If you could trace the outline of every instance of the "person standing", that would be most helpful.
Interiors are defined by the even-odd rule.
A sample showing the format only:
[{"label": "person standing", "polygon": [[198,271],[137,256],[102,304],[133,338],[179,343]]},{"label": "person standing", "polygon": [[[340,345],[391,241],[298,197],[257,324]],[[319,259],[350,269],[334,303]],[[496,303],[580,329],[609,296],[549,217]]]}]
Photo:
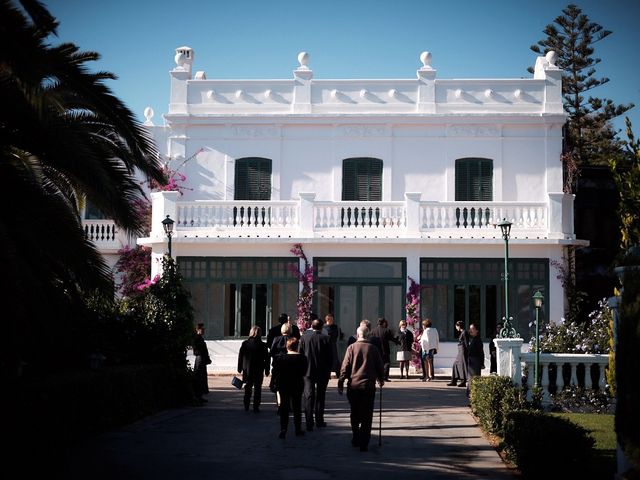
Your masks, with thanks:
[{"label": "person standing", "polygon": [[267,347],[271,349],[274,339],[282,335],[281,330],[283,325],[287,323],[291,325],[291,336],[298,338],[300,338],[300,333],[299,329],[295,324],[291,324],[290,320],[289,316],[285,313],[281,313],[278,319],[278,324],[271,327],[268,332],[266,340]]},{"label": "person standing", "polygon": [[468,338],[462,321],[457,321],[455,325],[456,330],[459,332],[458,343],[458,352],[452,368],[452,372],[451,381],[446,385],[453,386],[466,387],[467,379],[468,355]]},{"label": "person standing", "polygon": [[324,414],[326,390],[329,381],[332,357],[330,339],[328,335],[322,333],[322,320],[314,319],[311,324],[310,332],[305,331],[300,340],[299,352],[305,355],[308,363],[304,378],[304,389],[303,396],[305,412],[306,427],[307,431],[312,431],[314,426],[325,427]]},{"label": "person standing", "polygon": [[207,373],[207,365],[212,363],[204,337],[205,330],[204,323],[198,323],[194,335],[192,349],[195,357],[194,366],[194,392],[197,402],[204,403],[208,401],[203,397],[209,393]]},{"label": "person standing", "polygon": [[422,321],[423,331],[420,341],[421,347],[421,357],[423,368],[423,374],[422,381],[432,381],[435,379],[434,360],[434,356],[437,352],[439,348],[439,335],[437,329],[433,327],[430,319],[428,317]]},{"label": "person standing", "polygon": [[376,379],[381,388],[384,384],[384,365],[379,349],[371,344],[367,339],[369,331],[366,327],[360,326],[356,332],[356,341],[347,348],[338,380],[338,392],[342,395],[346,379],[347,383],[347,397],[350,404],[350,420],[352,431],[352,445],[360,448],[360,451],[367,451],[371,435],[375,394],[376,390],[375,385]]},{"label": "person standing", "polygon": [[484,369],[484,363],[485,359],[484,352],[483,343],[480,337],[476,323],[472,323],[469,328],[469,333],[468,366],[468,377],[469,379],[467,387],[467,395],[469,395],[469,386],[473,377],[481,375],[481,370]]},{"label": "person standing", "polygon": [[268,350],[266,345],[261,338],[262,332],[259,326],[255,325],[250,328],[249,338],[242,343],[239,351],[237,371],[242,374],[242,379],[245,384],[244,389],[244,409],[248,412],[253,390],[253,409],[255,413],[259,413],[260,409],[262,384],[264,376],[268,376],[270,369],[270,359]]},{"label": "person standing", "polygon": [[388,321],[384,318],[379,318],[377,327],[371,332],[371,337],[379,337],[381,344],[382,355],[384,366],[385,381],[390,381],[389,375],[390,371],[390,347],[389,342],[400,343],[395,337],[391,329],[388,328]]},{"label": "person standing", "polygon": [[[380,338],[372,336],[369,334],[367,340],[378,349],[382,355],[382,346]],[[370,332],[372,330],[371,323],[368,319],[362,319],[359,325],[365,328]],[[357,338],[357,333],[352,335],[348,338],[347,345],[348,346],[356,342]]]},{"label": "person standing", "polygon": [[287,353],[279,355],[274,358],[272,375],[276,378],[276,387],[280,397],[280,405],[279,409],[280,421],[280,431],[279,438],[284,439],[288,428],[290,410],[293,411],[295,432],[296,436],[304,435],[301,425],[302,420],[301,405],[304,386],[304,378],[307,368],[307,361],[306,357],[298,352],[299,340],[293,337],[289,337],[286,342],[286,347]]},{"label": "person standing", "polygon": [[403,379],[403,369],[406,369],[406,378],[409,379],[409,367],[412,355],[412,350],[414,339],[413,333],[407,329],[407,324],[405,320],[401,320],[399,323],[399,333],[398,338],[399,342],[399,346],[397,354],[397,360],[400,366],[401,379]]},{"label": "person standing", "polygon": [[490,374],[497,374],[497,349],[493,339],[497,338],[502,328],[502,323],[497,323],[495,330],[489,342],[490,364]]},{"label": "person standing", "polygon": [[323,328],[323,333],[327,334],[331,341],[332,360],[331,363],[331,372],[335,372],[337,378],[339,374],[341,364],[338,353],[338,340],[342,340],[344,336],[339,326],[335,324],[333,314],[330,313],[325,316],[325,324]]}]

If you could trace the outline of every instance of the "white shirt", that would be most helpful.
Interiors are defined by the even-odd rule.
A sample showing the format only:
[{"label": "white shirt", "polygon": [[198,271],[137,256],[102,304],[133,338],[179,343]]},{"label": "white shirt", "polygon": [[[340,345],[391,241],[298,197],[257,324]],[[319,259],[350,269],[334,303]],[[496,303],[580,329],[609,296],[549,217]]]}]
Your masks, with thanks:
[{"label": "white shirt", "polygon": [[420,340],[421,347],[424,352],[427,352],[432,349],[439,349],[439,335],[437,329],[434,327],[428,327],[423,333]]}]

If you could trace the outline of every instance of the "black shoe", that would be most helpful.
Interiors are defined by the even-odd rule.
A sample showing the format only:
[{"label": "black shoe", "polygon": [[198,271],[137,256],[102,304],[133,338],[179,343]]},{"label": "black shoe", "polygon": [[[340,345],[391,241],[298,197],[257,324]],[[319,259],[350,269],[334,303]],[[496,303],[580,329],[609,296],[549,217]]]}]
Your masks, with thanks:
[{"label": "black shoe", "polygon": [[454,386],[458,385],[454,382],[450,382],[445,385],[449,386]]},{"label": "black shoe", "polygon": [[466,387],[466,382],[461,382],[456,386],[461,387]]},{"label": "black shoe", "polygon": [[282,430],[278,436],[278,438],[283,439],[285,439],[286,435],[286,430]]},{"label": "black shoe", "polygon": [[426,378],[424,377],[422,377],[421,380],[422,382],[426,382]]}]

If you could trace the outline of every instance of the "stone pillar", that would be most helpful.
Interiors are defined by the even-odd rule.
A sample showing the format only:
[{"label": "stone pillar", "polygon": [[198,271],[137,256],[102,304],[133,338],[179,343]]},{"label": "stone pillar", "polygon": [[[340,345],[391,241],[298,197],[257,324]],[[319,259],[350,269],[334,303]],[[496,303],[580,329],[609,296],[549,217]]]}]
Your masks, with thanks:
[{"label": "stone pillar", "polygon": [[408,237],[419,237],[420,233],[420,208],[421,192],[405,192],[406,212],[406,229]]},{"label": "stone pillar", "polygon": [[513,383],[520,386],[522,381],[521,366],[521,350],[523,342],[523,338],[495,338],[493,341],[496,347],[497,359],[497,374],[501,376],[506,376],[511,378]]},{"label": "stone pillar", "polygon": [[309,55],[307,52],[299,52],[298,59],[300,66],[293,72],[294,78],[293,101],[291,105],[292,111],[294,113],[311,113],[312,108],[311,101],[311,84],[313,76],[313,71],[308,67]]},{"label": "stone pillar", "polygon": [[177,203],[180,193],[176,191],[151,192],[152,206],[152,219],[150,236],[153,240],[151,270],[151,278],[162,274],[162,263],[161,259],[168,250],[167,239],[163,228],[162,221],[169,215],[174,222],[172,242],[172,255],[176,258],[175,239],[177,238],[178,226]]},{"label": "stone pillar", "polygon": [[430,52],[425,51],[420,55],[420,59],[423,65],[417,72],[417,76],[419,81],[417,111],[420,113],[436,113],[435,86],[436,70],[431,65],[432,56]]},{"label": "stone pillar", "polygon": [[299,192],[299,197],[300,201],[299,205],[299,220],[300,236],[309,238],[313,237],[314,231],[314,211],[313,207],[316,194],[312,192]]}]

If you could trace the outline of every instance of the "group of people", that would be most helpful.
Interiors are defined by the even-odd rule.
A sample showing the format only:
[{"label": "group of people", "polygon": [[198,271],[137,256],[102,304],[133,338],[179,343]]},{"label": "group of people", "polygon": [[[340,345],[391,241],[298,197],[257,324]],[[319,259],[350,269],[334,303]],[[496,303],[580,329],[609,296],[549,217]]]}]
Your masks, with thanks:
[{"label": "group of people", "polygon": [[[422,367],[422,381],[434,380],[434,358],[439,348],[439,334],[429,319],[423,320],[419,338],[419,352],[415,349],[414,335],[404,320],[399,322],[399,334],[395,335],[383,317],[373,329],[370,320],[361,320],[355,334],[348,339],[344,360],[339,358],[337,343],[345,336],[330,313],[323,321],[313,314],[310,328],[301,334],[300,329],[286,314],[280,314],[279,323],[268,330],[266,343],[262,341],[262,328],[256,325],[251,327],[248,339],[242,343],[238,356],[237,371],[242,374],[244,389],[243,403],[245,411],[249,411],[252,400],[254,413],[260,413],[263,378],[271,374],[270,389],[276,396],[280,426],[279,437],[285,439],[288,429],[291,412],[296,436],[303,436],[302,411],[307,432],[327,426],[324,415],[326,391],[332,372],[338,379],[338,393],[343,394],[346,382],[347,396],[351,409],[352,444],[363,451],[367,450],[371,435],[376,383],[381,387],[389,380],[391,343],[398,345],[397,354],[401,378],[409,378],[409,364],[414,353],[419,353]],[[452,368],[451,386],[467,387],[472,377],[480,374],[484,364],[484,351],[477,325],[472,323],[467,334],[463,322],[457,322],[458,340],[458,353]],[[204,339],[204,324],[198,323],[192,346],[196,359],[194,366],[195,380],[194,391],[199,402],[207,402],[204,397],[208,392],[206,367],[211,361]]]},{"label": "group of people", "polygon": [[485,358],[483,344],[479,334],[478,326],[474,323],[470,324],[468,333],[466,332],[463,321],[457,321],[455,327],[459,334],[457,355],[452,368],[452,373],[451,380],[447,385],[467,388],[467,395],[469,392],[469,385],[472,377],[481,375],[481,371],[484,367]]}]

